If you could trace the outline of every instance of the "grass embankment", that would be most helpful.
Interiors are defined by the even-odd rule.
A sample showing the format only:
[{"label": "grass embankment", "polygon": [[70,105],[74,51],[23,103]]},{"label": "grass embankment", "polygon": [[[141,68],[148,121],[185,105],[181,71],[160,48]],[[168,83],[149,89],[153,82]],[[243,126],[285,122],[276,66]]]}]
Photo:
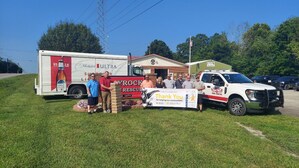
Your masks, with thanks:
[{"label": "grass embankment", "polygon": [[[35,95],[32,88],[34,75],[25,75],[7,79],[0,80],[0,95],[1,99],[0,112],[0,167],[299,167],[299,159],[287,154],[286,151],[299,155],[299,119],[281,115],[251,115],[240,117],[232,116],[226,112],[213,109],[208,109],[202,113],[197,113],[193,111],[175,110],[166,109],[161,111],[153,109],[139,110],[132,110],[116,114],[106,114],[100,113],[90,116],[85,113],[72,112],[72,106],[77,102],[66,98],[58,99],[45,99]],[[261,139],[252,135],[243,128],[238,126],[236,122],[243,124],[262,131],[269,140]]]}]

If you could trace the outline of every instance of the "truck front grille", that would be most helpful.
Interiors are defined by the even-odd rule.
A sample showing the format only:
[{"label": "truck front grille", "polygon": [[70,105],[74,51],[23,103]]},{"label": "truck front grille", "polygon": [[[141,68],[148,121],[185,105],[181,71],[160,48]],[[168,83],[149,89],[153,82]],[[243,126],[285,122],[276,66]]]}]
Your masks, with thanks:
[{"label": "truck front grille", "polygon": [[268,91],[269,101],[271,101],[277,99],[278,94],[277,91],[278,90],[265,90],[263,91],[257,91],[255,94],[256,99],[259,100],[265,100],[267,97],[267,93]]}]

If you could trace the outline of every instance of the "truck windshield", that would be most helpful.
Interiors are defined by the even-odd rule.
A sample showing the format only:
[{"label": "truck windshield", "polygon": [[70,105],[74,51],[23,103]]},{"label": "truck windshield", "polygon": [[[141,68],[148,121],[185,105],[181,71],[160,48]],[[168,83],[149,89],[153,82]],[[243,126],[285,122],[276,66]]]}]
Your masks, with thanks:
[{"label": "truck windshield", "polygon": [[222,74],[225,79],[226,79],[228,83],[253,83],[251,80],[244,75],[242,74]]}]

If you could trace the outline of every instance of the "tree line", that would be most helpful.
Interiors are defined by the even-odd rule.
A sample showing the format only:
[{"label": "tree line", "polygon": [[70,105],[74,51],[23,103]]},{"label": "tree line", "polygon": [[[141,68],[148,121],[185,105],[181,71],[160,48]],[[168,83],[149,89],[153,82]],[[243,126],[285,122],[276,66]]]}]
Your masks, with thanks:
[{"label": "tree line", "polygon": [[[192,50],[192,62],[210,59],[232,65],[234,71],[241,72],[248,76],[259,75],[299,75],[299,17],[293,17],[280,24],[277,28],[271,30],[270,26],[264,23],[258,23],[251,26],[245,25],[246,30],[243,32],[236,32],[240,34],[240,40],[232,41],[229,40],[226,33],[216,33],[209,37],[204,34],[198,34],[191,37],[193,43]],[[38,42],[38,50],[51,50],[77,52],[96,53],[104,53],[102,46],[100,44],[100,39],[91,32],[90,28],[82,24],[76,24],[68,22],[61,22],[54,27],[50,27],[47,32],[43,34],[41,38]],[[165,42],[157,39],[150,43],[144,55],[152,54],[156,54],[185,63],[189,61],[189,37],[184,42],[177,45],[176,52],[171,51]]]},{"label": "tree line", "polygon": [[19,65],[8,59],[6,59],[6,60],[1,57],[0,58],[0,73],[22,73],[23,71],[23,70]]},{"label": "tree line", "polygon": [[[198,34],[191,37],[192,42],[192,62],[202,60],[211,59],[232,65],[234,70],[245,74],[249,76],[258,75],[299,75],[299,17],[295,17],[287,20],[278,26],[276,29],[272,30],[269,25],[262,23],[263,24],[258,23],[248,28],[242,35],[240,40],[234,41],[229,41],[226,33],[216,33],[209,37],[204,34]],[[146,54],[153,53],[168,57],[185,63],[189,61],[189,45],[190,39],[188,38],[182,43],[177,45],[176,52],[172,52],[164,42],[160,40],[154,40],[147,48]]]}]

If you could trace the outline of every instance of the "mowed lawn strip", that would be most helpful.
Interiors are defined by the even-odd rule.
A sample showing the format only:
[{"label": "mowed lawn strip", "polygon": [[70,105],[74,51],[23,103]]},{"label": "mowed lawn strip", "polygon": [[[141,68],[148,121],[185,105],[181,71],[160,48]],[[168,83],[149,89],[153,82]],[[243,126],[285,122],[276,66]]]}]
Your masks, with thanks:
[{"label": "mowed lawn strip", "polygon": [[[280,115],[250,115],[241,117],[231,116],[228,112],[209,109],[201,113],[190,110],[178,109],[166,109],[162,110],[150,109],[129,110],[118,114],[107,114],[99,113],[89,116],[85,113],[74,112],[71,107],[78,101],[65,98],[53,99],[45,99],[35,95],[32,88],[35,75],[23,75],[17,77],[0,80],[0,94],[1,98],[0,115],[0,167],[107,167],[299,167],[299,159],[287,154],[286,151],[299,155],[299,132],[298,119]],[[262,139],[251,134],[243,128],[237,125],[236,122],[262,131],[268,140]]]}]

